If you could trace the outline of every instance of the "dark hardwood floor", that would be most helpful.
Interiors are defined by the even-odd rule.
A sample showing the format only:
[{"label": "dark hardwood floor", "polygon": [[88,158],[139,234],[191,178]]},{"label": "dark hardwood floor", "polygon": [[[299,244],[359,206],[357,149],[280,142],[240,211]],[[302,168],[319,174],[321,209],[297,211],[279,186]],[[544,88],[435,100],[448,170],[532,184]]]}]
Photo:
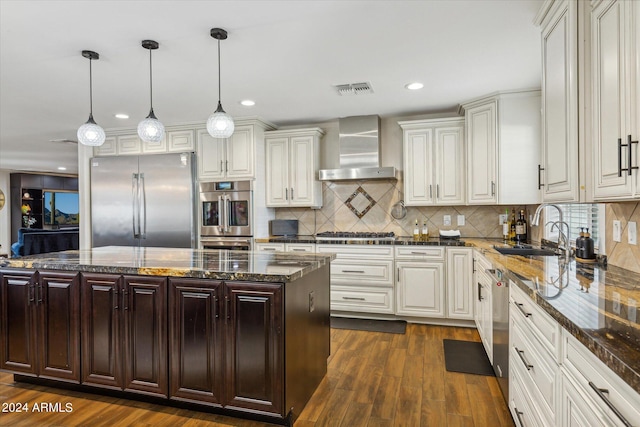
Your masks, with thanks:
[{"label": "dark hardwood floor", "polygon": [[[495,377],[446,372],[444,362],[442,339],[480,340],[475,329],[409,324],[405,335],[331,329],[331,355],[328,362],[328,372],[296,423],[294,427],[346,426],[350,427],[415,426],[453,427],[458,426],[514,426]],[[198,412],[103,396],[13,382],[13,375],[0,373],[0,410],[10,403],[27,403],[31,409],[37,403],[71,403],[73,411],[64,413],[30,412],[0,412],[0,426],[152,426],[157,427],[192,426],[272,426],[267,424]]]}]

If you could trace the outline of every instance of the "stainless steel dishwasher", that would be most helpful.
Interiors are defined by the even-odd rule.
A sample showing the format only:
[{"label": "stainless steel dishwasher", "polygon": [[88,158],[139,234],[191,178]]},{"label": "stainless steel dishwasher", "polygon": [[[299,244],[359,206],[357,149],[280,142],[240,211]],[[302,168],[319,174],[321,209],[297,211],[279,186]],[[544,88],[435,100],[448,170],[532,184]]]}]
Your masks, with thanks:
[{"label": "stainless steel dishwasher", "polygon": [[492,282],[492,322],[493,344],[493,369],[506,402],[508,405],[509,397],[509,279],[500,269],[490,269],[486,271]]}]

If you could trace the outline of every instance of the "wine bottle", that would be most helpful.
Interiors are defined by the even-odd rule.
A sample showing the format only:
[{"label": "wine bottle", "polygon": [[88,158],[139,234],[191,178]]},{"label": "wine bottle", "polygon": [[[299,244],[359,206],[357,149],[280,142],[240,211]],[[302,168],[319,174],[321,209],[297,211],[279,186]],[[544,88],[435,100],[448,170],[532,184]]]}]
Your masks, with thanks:
[{"label": "wine bottle", "polygon": [[515,212],[515,208],[512,208],[512,210],[510,222],[509,240],[515,241],[516,239],[516,223]]},{"label": "wine bottle", "polygon": [[520,210],[519,216],[516,222],[516,231],[515,229],[516,237],[516,241],[519,243],[526,243],[527,237],[527,222],[525,217],[524,210]]},{"label": "wine bottle", "polygon": [[506,209],[505,212],[504,220],[502,225],[503,227],[503,240],[508,243],[510,232],[510,227],[509,220],[508,209]]}]

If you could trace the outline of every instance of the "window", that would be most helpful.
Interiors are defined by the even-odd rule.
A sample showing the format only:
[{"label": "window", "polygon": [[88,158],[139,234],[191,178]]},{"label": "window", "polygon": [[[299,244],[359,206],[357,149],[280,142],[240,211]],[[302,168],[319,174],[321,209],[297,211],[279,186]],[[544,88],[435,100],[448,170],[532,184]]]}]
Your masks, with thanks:
[{"label": "window", "polygon": [[[588,228],[594,243],[595,248],[605,249],[601,247],[604,243],[603,236],[603,230],[601,230],[600,225],[604,225],[604,205],[600,204],[556,204],[563,211],[563,221],[567,223],[569,227],[569,239],[574,247],[576,238],[580,236],[580,228]],[[544,212],[545,224],[545,238],[549,240],[557,241],[558,237],[558,230],[555,226],[551,232],[552,222],[558,221],[559,217],[558,211],[555,208],[546,206]]]}]

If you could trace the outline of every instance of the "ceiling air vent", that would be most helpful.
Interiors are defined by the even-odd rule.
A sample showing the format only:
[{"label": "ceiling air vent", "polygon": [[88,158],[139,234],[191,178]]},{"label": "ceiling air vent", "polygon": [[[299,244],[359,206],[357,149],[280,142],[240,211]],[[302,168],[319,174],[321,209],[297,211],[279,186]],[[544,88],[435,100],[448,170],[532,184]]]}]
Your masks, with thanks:
[{"label": "ceiling air vent", "polygon": [[363,83],[342,84],[334,86],[338,94],[342,96],[350,95],[354,95],[369,94],[374,92],[369,82],[361,82]]}]

